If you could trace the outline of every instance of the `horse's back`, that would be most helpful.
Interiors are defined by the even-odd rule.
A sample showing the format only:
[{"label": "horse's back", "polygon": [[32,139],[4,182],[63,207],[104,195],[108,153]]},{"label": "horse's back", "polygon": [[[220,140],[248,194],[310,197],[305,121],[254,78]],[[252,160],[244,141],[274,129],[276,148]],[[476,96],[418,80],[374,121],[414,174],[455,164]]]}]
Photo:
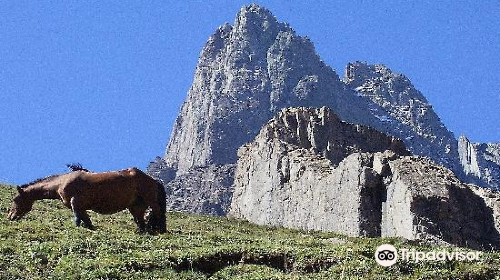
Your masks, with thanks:
[{"label": "horse's back", "polygon": [[126,209],[139,200],[144,199],[150,199],[151,187],[151,182],[152,178],[136,168],[130,168],[122,170],[100,173],[90,173],[86,172],[78,174],[79,175],[71,184],[68,188],[76,189],[77,194],[86,208],[99,213],[107,214],[114,213]]}]

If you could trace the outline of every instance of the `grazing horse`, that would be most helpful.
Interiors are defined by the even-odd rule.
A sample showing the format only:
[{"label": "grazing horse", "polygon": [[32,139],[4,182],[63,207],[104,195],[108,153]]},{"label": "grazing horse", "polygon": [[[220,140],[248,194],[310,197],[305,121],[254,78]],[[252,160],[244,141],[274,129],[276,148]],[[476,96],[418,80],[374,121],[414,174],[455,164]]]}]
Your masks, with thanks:
[{"label": "grazing horse", "polygon": [[[36,180],[28,184],[17,187],[18,194],[13,200],[13,204],[8,214],[8,220],[18,220],[31,210],[34,202],[41,199],[60,199],[64,205],[73,210],[76,226],[80,226],[82,222],[84,227],[93,229],[92,223],[86,211],[90,210],[102,214],[112,214],[128,208],[134,219],[140,232],[161,233],[166,233],[166,194],[163,185],[137,168],[131,168],[112,172],[98,173],[93,173],[83,168],[79,165],[68,165],[72,172],[60,175],[54,175]],[[145,218],[147,208],[151,209],[149,216]]]}]

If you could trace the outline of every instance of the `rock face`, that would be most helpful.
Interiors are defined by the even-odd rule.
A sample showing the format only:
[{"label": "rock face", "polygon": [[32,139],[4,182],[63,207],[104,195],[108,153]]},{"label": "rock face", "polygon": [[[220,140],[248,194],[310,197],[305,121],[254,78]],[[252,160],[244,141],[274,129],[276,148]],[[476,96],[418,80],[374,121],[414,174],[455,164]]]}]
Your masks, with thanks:
[{"label": "rock face", "polygon": [[164,184],[173,180],[176,176],[176,172],[177,170],[171,167],[160,157],[156,157],[154,161],[150,163],[147,169],[148,174],[159,180]]},{"label": "rock face", "polygon": [[[391,183],[386,186],[386,200],[383,205],[382,212],[382,236],[398,236],[406,238],[433,241],[480,249],[500,248],[500,233],[498,209],[500,205],[499,200],[493,201],[486,193],[482,194],[478,192],[479,187],[462,183],[458,179],[451,171],[424,158],[416,157],[402,157],[389,163],[392,174]],[[491,193],[497,198],[499,193]]]},{"label": "rock face", "polygon": [[382,110],[390,116],[387,122],[397,121],[400,125],[408,128],[411,133],[402,130],[395,132],[381,128],[376,129],[395,135],[404,140],[412,153],[428,157],[437,163],[450,168],[462,178],[463,174],[458,159],[457,142],[453,134],[448,131],[424,96],[414,87],[407,77],[393,72],[384,65],[370,65],[360,62],[348,64],[344,81],[360,95],[379,105]]},{"label": "rock face", "polygon": [[213,165],[202,167],[192,168],[186,173],[179,175],[174,179],[166,183],[165,186],[167,197],[167,208],[173,211],[192,212],[206,215],[221,216],[225,215],[230,205],[232,196],[234,172],[235,166],[230,164],[217,166]]},{"label": "rock face", "polygon": [[[237,217],[243,217],[255,223],[309,229],[333,231],[354,235],[376,236],[380,234],[380,227],[373,227],[374,214],[379,215],[377,224],[380,224],[380,210],[376,213],[366,206],[380,204],[380,198],[376,194],[382,178],[371,169],[373,156],[364,152],[392,151],[397,154],[408,155],[403,143],[399,140],[364,126],[348,124],[340,120],[330,109],[324,107],[320,109],[292,108],[284,109],[262,129],[253,142],[240,148],[235,182],[236,190],[233,195],[231,215]],[[330,216],[337,216],[341,222],[332,223]]]},{"label": "rock face", "polygon": [[[307,149],[301,149],[288,151],[284,150],[282,155],[272,153],[272,158],[268,159],[269,165],[258,168],[261,158],[239,164],[237,174],[231,209],[229,215],[233,217],[242,218],[261,225],[280,226],[309,230],[333,231],[353,236],[380,236],[381,213],[380,178],[371,168],[373,155],[365,153],[355,153],[350,155],[335,168],[330,160],[324,158]],[[247,149],[241,151],[242,159],[249,160],[248,153],[256,151]]]},{"label": "rock face", "polygon": [[460,158],[460,162],[464,169],[466,175],[470,176],[471,180],[475,180],[479,184],[489,186],[494,189],[500,189],[500,144],[496,143],[487,143],[480,144],[476,143],[472,143],[463,135],[459,138],[458,145]]},{"label": "rock face", "polygon": [[211,165],[191,168],[188,172],[181,174],[177,174],[177,170],[171,167],[161,158],[157,157],[154,162],[151,162],[148,168],[149,175],[162,182],[165,187],[167,196],[167,209],[174,211],[197,213],[206,215],[221,216],[225,215],[230,205],[232,196],[235,166],[234,164],[218,165]]},{"label": "rock face", "polygon": [[421,239],[476,248],[497,248],[500,244],[498,206],[496,201],[486,201],[487,196],[478,194],[476,189],[460,182],[451,171],[429,160],[409,155],[401,141],[366,127],[342,122],[329,108],[290,108],[283,110],[262,129],[254,141],[240,148],[230,214],[234,217],[243,218],[258,224],[304,229],[333,231],[355,236],[399,236],[411,239]]},{"label": "rock face", "polygon": [[[240,9],[233,25],[224,24],[210,37],[201,52],[191,88],[176,121],[163,159],[153,161],[147,170],[166,184],[177,177],[189,174],[198,178],[188,182],[199,185],[182,185],[186,180],[177,181],[177,189],[197,189],[201,192],[215,189],[223,191],[226,185],[215,185],[205,186],[205,177],[220,176],[216,174],[204,174],[236,163],[238,148],[254,139],[264,124],[283,108],[304,106],[317,107],[328,106],[344,121],[365,125],[401,139],[411,153],[428,157],[435,162],[451,169],[461,179],[474,178],[466,176],[460,163],[456,141],[452,133],[446,129],[421,93],[417,91],[406,77],[394,73],[385,66],[357,62],[348,65],[345,79],[341,80],[335,71],[325,64],[316,53],[313,45],[308,38],[299,36],[289,25],[279,22],[268,10],[253,4]],[[198,212],[204,202],[179,191],[168,198],[169,205],[184,198],[185,211]],[[183,193],[182,197],[176,197],[177,193]],[[225,214],[227,209],[217,213]]]},{"label": "rock face", "polygon": [[500,232],[500,192],[486,188],[479,187],[474,185],[469,185],[469,187],[473,190],[475,194],[481,197],[484,201],[486,205],[492,212],[494,220],[494,224],[497,231]]}]

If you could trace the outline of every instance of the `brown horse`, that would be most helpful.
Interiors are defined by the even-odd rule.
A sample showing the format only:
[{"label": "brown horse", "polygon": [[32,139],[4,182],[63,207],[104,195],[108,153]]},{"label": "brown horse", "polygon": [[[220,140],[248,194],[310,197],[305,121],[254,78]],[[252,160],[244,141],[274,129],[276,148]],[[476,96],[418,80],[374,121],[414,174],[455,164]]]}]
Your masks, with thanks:
[{"label": "brown horse", "polygon": [[[82,221],[85,228],[93,229],[92,223],[86,211],[90,210],[102,214],[112,214],[128,208],[133,217],[140,231],[166,233],[166,196],[164,186],[137,168],[131,168],[119,171],[100,173],[93,173],[78,166],[69,166],[74,171],[66,174],[50,176],[19,187],[17,188],[19,193],[13,200],[13,204],[8,214],[8,220],[18,220],[31,210],[34,202],[41,199],[60,199],[64,205],[73,210],[76,226],[80,226]],[[145,213],[148,208],[152,209],[149,217],[145,219]]]}]

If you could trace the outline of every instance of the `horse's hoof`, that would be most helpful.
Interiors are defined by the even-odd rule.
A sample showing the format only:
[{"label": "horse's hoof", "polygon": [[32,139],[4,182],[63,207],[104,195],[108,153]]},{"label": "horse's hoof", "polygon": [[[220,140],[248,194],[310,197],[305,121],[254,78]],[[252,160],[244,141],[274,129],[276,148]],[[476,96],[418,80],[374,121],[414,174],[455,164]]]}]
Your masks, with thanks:
[{"label": "horse's hoof", "polygon": [[94,231],[96,229],[95,226],[91,225],[84,225],[85,228],[89,230]]}]

